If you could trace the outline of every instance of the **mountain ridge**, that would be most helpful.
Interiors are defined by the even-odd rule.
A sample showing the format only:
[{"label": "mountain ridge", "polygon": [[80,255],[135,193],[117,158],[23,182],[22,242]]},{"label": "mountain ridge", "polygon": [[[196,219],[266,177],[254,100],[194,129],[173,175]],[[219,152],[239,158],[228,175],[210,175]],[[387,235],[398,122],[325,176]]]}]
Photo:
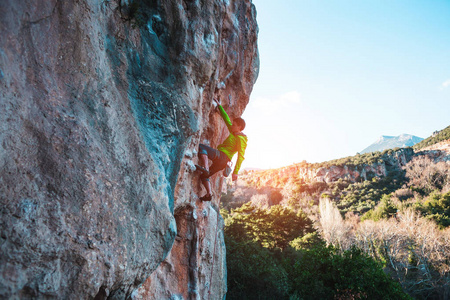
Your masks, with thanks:
[{"label": "mountain ridge", "polygon": [[423,148],[429,147],[441,142],[448,140],[450,140],[450,126],[447,126],[447,127],[441,130],[435,131],[432,135],[414,146],[414,150],[419,150]]},{"label": "mountain ridge", "polygon": [[389,136],[383,135],[379,138],[372,144],[367,147],[360,152],[361,154],[373,152],[378,151],[383,151],[389,149],[409,147],[413,146],[418,143],[425,139],[409,134],[402,134],[398,136]]}]

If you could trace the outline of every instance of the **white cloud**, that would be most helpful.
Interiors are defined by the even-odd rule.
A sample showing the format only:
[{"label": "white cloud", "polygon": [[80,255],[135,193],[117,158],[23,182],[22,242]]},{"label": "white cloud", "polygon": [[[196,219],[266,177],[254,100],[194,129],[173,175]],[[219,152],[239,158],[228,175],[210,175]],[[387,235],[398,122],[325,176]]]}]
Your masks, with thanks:
[{"label": "white cloud", "polygon": [[286,93],[273,98],[261,97],[257,97],[249,103],[255,108],[259,109],[266,113],[273,113],[279,111],[280,109],[284,109],[292,107],[301,102],[301,97],[299,92],[295,91],[290,92]]},{"label": "white cloud", "polygon": [[442,83],[442,88],[446,88],[450,86],[450,79],[447,80]]}]

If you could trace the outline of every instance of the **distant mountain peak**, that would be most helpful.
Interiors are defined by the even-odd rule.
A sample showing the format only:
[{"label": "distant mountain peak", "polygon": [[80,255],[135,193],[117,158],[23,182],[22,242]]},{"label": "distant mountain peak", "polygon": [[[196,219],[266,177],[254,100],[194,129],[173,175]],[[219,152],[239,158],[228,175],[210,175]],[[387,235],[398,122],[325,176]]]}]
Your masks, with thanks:
[{"label": "distant mountain peak", "polygon": [[372,144],[363,150],[362,149],[361,154],[366,153],[378,151],[383,151],[387,149],[391,149],[399,147],[400,148],[413,146],[423,140],[422,138],[408,134],[402,134],[398,136],[387,136],[383,135],[379,138]]},{"label": "distant mountain peak", "polygon": [[386,136],[382,135],[380,138],[379,137],[375,143],[379,143],[390,139],[394,138],[394,136]]}]

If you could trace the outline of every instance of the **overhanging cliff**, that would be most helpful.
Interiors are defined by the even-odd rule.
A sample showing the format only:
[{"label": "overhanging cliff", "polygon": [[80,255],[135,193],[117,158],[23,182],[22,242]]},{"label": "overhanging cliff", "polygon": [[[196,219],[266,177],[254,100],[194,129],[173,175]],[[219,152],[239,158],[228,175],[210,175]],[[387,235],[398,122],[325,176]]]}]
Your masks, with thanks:
[{"label": "overhanging cliff", "polygon": [[[225,252],[221,219],[218,215],[218,196],[211,204],[198,201],[201,188],[192,167],[199,142],[208,142],[214,147],[225,137],[226,129],[212,107],[212,96],[221,96],[231,117],[239,116],[245,108],[258,72],[256,11],[250,0],[170,1],[155,0],[151,1],[10,1],[0,5],[0,123],[0,182],[1,218],[0,297],[26,298],[95,299],[202,299],[211,294],[211,299],[221,299],[226,291]],[[221,176],[216,176],[212,181],[217,192],[221,184]]]}]

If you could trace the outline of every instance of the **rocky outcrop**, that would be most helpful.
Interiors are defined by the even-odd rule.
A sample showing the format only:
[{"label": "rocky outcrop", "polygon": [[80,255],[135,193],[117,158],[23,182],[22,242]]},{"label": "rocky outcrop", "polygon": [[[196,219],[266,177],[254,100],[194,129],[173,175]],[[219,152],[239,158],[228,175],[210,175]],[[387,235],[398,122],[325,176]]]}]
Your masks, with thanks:
[{"label": "rocky outcrop", "polygon": [[[1,217],[0,298],[119,299],[204,299],[210,294],[212,299],[222,299],[226,289],[225,251],[222,230],[223,222],[217,211],[218,198],[211,203],[201,203],[198,199],[201,188],[193,168],[198,142],[208,142],[214,147],[225,137],[226,129],[212,109],[211,97],[220,95],[231,116],[239,116],[247,104],[258,70],[256,11],[250,1],[175,1],[119,1],[73,1],[43,0],[30,3],[8,0],[0,5],[0,107],[0,211]],[[223,180],[217,175],[213,180],[216,190]]]},{"label": "rocky outcrop", "polygon": [[384,177],[388,175],[390,171],[396,171],[400,170],[411,160],[414,155],[414,151],[410,148],[403,148],[392,152],[394,153],[384,156],[379,162],[371,164],[365,164],[357,166],[346,166],[348,165],[326,167],[320,168],[303,175],[306,181],[312,182],[316,181],[330,183],[342,179],[351,182],[355,182],[363,180],[369,180],[374,177]]},{"label": "rocky outcrop", "polygon": [[269,186],[278,188],[289,179],[294,180],[300,180],[306,183],[321,182],[329,183],[334,182],[340,179],[352,182],[367,180],[376,177],[382,177],[387,176],[389,172],[401,170],[413,157],[417,155],[412,148],[402,148],[394,151],[390,154],[386,154],[379,158],[378,162],[369,164],[367,163],[357,165],[347,164],[340,164],[318,167],[314,164],[302,163],[272,170],[249,172],[245,179],[248,181],[255,182],[259,187]]},{"label": "rocky outcrop", "polygon": [[376,164],[360,166],[361,167],[347,166],[335,166],[319,168],[313,172],[305,172],[307,173],[300,172],[302,178],[306,178],[308,182],[324,182],[328,183],[336,181],[340,179],[346,180],[350,182],[355,182],[361,180],[367,180],[368,177],[384,177],[387,173],[385,164],[380,164],[376,163]]},{"label": "rocky outcrop", "polygon": [[417,151],[417,155],[426,155],[435,160],[436,161],[450,161],[450,140],[444,140],[446,141],[439,142],[435,144],[421,149]]}]

